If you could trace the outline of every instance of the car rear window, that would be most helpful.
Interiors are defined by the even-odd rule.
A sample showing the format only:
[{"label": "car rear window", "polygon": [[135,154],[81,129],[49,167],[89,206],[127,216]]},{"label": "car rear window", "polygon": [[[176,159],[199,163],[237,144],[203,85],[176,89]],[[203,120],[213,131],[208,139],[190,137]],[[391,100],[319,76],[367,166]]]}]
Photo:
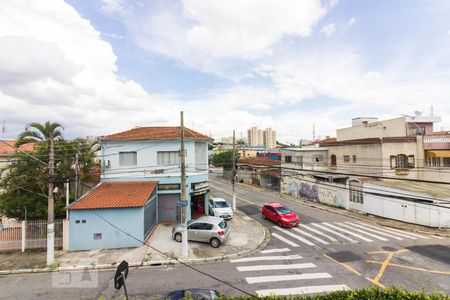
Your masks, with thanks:
[{"label": "car rear window", "polygon": [[227,222],[226,224],[225,220],[223,220],[217,225],[222,229],[228,228],[227,227]]}]

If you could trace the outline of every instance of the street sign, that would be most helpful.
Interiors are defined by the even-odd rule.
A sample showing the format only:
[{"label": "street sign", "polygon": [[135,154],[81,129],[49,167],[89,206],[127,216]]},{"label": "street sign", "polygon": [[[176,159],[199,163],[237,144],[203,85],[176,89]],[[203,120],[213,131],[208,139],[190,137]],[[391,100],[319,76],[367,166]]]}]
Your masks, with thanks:
[{"label": "street sign", "polygon": [[187,203],[189,202],[185,201],[182,201],[178,200],[177,202],[177,206],[180,207],[187,207]]}]

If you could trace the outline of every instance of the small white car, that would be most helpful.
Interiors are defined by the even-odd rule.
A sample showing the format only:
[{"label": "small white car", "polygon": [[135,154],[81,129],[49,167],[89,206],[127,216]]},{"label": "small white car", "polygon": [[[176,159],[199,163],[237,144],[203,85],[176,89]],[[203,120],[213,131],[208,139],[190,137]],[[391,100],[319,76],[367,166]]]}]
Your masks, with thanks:
[{"label": "small white car", "polygon": [[230,206],[225,199],[221,198],[210,198],[208,204],[209,213],[210,215],[222,218],[226,220],[230,220],[233,216],[233,212]]}]

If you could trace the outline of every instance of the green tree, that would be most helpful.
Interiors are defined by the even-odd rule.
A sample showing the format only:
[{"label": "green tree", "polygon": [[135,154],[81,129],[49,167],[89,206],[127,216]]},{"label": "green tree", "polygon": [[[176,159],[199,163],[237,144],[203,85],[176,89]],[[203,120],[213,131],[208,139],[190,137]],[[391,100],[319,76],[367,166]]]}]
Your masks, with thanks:
[{"label": "green tree", "polygon": [[[222,152],[214,154],[213,154],[212,158],[212,162],[213,166],[218,167],[227,167],[231,168],[232,166],[232,159],[233,151],[231,150]],[[239,156],[238,152],[235,152],[235,159],[237,160]]]}]

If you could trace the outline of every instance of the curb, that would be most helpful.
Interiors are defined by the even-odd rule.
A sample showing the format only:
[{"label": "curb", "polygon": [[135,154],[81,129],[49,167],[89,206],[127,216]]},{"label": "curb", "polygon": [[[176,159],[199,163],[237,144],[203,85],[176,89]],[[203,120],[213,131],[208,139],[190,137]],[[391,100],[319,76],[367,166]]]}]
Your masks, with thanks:
[{"label": "curb", "polygon": [[[269,230],[264,226],[252,218],[251,221],[256,223],[262,228],[264,235],[263,239],[259,243],[254,249],[247,249],[240,252],[220,256],[182,260],[171,259],[163,260],[146,261],[129,263],[129,268],[136,268],[153,267],[166,265],[195,264],[200,264],[224,261],[230,259],[254,254],[255,253],[266,247],[271,238]],[[68,266],[52,268],[47,267],[45,268],[26,269],[6,270],[0,270],[0,275],[33,274],[66,271],[100,270],[116,270],[118,263],[113,264],[84,265],[76,266]],[[237,211],[239,214],[244,215],[241,211]]]},{"label": "curb", "polygon": [[[280,192],[275,193],[267,191],[258,187],[244,184],[240,183],[235,183],[240,187],[260,192],[264,194],[292,200],[298,202],[307,206],[320,209],[329,212],[334,213],[355,219],[366,222],[383,226],[420,233],[430,235],[434,235],[446,238],[450,238],[450,233],[438,232],[431,232],[412,228],[406,229],[403,227],[396,224],[388,224],[390,225],[383,224],[381,217],[375,216],[373,215],[375,219],[371,220],[354,215],[349,211],[345,209],[341,210],[334,207],[330,207],[316,202],[312,202],[308,200],[304,200],[301,198],[294,197],[290,195],[280,193]],[[400,222],[402,221],[387,219],[396,222]],[[416,226],[423,226],[416,224],[410,224]],[[410,223],[401,223],[406,225]]]}]

